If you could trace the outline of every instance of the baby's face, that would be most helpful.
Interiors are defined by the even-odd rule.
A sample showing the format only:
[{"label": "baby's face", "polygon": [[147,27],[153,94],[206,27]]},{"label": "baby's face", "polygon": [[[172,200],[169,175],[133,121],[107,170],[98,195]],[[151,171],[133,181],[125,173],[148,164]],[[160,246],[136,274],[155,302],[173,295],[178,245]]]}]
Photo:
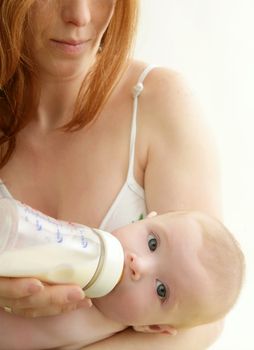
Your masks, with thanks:
[{"label": "baby's face", "polygon": [[149,218],[121,228],[113,232],[123,245],[125,253],[125,265],[122,279],[112,292],[104,297],[93,300],[96,307],[106,316],[125,325],[171,324],[171,326],[187,313],[192,311],[192,305],[202,300],[202,296],[206,295],[209,291],[209,280],[197,254],[202,247],[202,237],[200,225],[189,216],[166,214],[160,216]]}]

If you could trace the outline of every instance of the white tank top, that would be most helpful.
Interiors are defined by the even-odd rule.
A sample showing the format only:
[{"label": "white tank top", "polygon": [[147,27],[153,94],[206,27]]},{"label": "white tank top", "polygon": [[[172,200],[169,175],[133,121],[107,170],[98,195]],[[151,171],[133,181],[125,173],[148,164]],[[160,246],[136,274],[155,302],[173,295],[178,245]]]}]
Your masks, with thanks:
[{"label": "white tank top", "polygon": [[[147,75],[155,66],[149,65],[142,73],[133,89],[133,110],[131,130],[129,154],[129,163],[126,181],[117,195],[106,215],[100,224],[99,228],[109,232],[113,231],[115,229],[143,218],[147,215],[144,190],[137,182],[134,177],[134,168],[136,137],[137,124],[138,104],[138,99],[144,87],[143,83]],[[0,198],[7,197],[12,199],[12,196],[2,181],[0,179]]]}]

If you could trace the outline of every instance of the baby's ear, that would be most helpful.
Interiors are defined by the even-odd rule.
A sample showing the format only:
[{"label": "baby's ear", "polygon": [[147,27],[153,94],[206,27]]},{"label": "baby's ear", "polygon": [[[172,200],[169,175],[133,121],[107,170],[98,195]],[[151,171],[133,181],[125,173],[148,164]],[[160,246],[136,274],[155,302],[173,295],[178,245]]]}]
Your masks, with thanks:
[{"label": "baby's ear", "polygon": [[143,326],[133,326],[133,329],[138,332],[149,333],[159,333],[164,334],[175,335],[177,334],[177,330],[173,327],[169,325],[147,325]]}]

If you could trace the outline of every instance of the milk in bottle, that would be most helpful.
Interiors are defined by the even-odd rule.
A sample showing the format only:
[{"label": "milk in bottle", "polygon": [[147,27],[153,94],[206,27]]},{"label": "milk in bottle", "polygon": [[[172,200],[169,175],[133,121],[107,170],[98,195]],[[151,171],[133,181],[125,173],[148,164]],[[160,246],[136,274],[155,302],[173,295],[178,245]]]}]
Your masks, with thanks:
[{"label": "milk in bottle", "polygon": [[57,220],[43,214],[13,199],[5,198],[0,200],[0,276],[15,277],[34,277],[49,283],[70,283],[80,285],[85,291],[86,296],[91,298],[103,296],[111,291],[119,280],[122,273],[124,261],[124,254],[121,244],[114,236],[107,232],[77,224]]}]

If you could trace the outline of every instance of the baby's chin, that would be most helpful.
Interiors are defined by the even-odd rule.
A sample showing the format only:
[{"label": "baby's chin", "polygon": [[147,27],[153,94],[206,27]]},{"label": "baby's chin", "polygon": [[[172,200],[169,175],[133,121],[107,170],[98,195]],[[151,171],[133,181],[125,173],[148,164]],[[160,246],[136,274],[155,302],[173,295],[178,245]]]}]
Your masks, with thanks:
[{"label": "baby's chin", "polygon": [[128,273],[125,268],[123,274],[119,282],[114,288],[111,292],[104,296],[99,298],[94,298],[92,301],[96,308],[106,317],[125,326],[133,325],[138,315],[140,310],[138,298],[137,300],[135,293],[131,293],[132,289],[130,289]]},{"label": "baby's chin", "polygon": [[132,325],[136,323],[136,316],[137,318],[136,312],[138,308],[133,305],[132,300],[128,300],[125,296],[118,293],[114,293],[112,292],[100,298],[95,298],[92,300],[93,304],[103,315],[105,317],[126,327]]},{"label": "baby's chin", "polygon": [[116,290],[117,288],[117,284],[112,291],[104,296],[97,298],[93,298],[92,303],[93,301],[93,305],[95,305],[97,309],[107,317],[109,317],[108,315],[111,313],[115,313],[116,305],[116,300],[119,300],[120,295],[118,294]]},{"label": "baby's chin", "polygon": [[103,315],[105,317],[122,325],[127,326],[128,324],[122,317],[122,313],[119,309],[114,301],[114,299],[111,300],[110,296],[106,294],[106,296],[99,298],[97,298],[93,299],[93,304]]}]

